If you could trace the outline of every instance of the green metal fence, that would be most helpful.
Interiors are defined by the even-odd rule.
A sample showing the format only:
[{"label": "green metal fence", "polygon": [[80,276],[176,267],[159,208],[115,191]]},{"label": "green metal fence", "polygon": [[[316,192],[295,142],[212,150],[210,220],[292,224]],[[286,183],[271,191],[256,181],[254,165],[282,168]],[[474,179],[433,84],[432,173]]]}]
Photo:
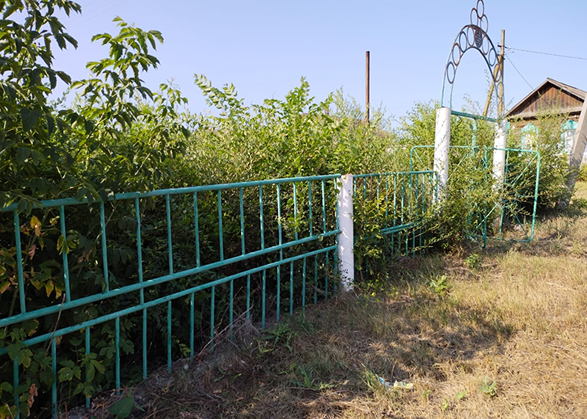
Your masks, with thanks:
[{"label": "green metal fence", "polygon": [[[379,174],[367,174],[354,176],[354,201],[355,251],[357,262],[357,268],[369,271],[378,260],[387,260],[403,256],[414,256],[417,252],[421,253],[425,245],[425,223],[427,216],[427,212],[432,206],[436,195],[437,185],[437,174],[433,171],[411,171]],[[382,251],[381,257],[372,258],[370,250],[376,248]]]},{"label": "green metal fence", "polygon": [[[193,357],[203,348],[212,350],[219,339],[232,339],[236,320],[252,322],[261,327],[279,320],[280,315],[330,297],[337,289],[337,236],[339,232],[336,204],[340,175],[329,175],[118,194],[103,202],[71,199],[41,201],[29,214],[20,211],[16,204],[0,210],[0,288],[0,343],[0,377],[2,402],[13,416],[58,416],[63,401],[91,403],[91,397],[103,390],[118,389],[143,379],[154,369],[164,363],[171,372],[174,358]],[[434,171],[355,175],[355,220],[359,236],[376,231],[390,238],[398,254],[413,254],[422,244],[423,216],[435,192]],[[31,412],[28,407],[32,386],[39,394]],[[39,405],[51,406],[43,411]]]},{"label": "green metal fence", "polygon": [[[23,415],[31,384],[51,394],[52,415],[57,416],[61,398],[73,396],[68,385],[74,381],[74,395],[86,395],[88,404],[96,390],[112,387],[120,390],[122,383],[146,377],[150,369],[162,361],[163,351],[170,371],[174,357],[187,354],[191,356],[206,343],[212,349],[220,327],[231,327],[238,315],[265,326],[268,317],[278,321],[281,313],[329,297],[335,286],[337,220],[335,203],[337,175],[161,190],[145,193],[118,194],[106,202],[77,201],[73,199],[45,201],[29,215],[20,214],[15,204],[2,210],[4,226],[11,215],[14,228],[11,235],[4,230],[2,247],[15,254],[4,276],[15,278],[14,288],[18,302],[0,321],[0,329],[17,334],[0,352],[0,381],[7,382],[9,363],[12,369],[12,384],[3,389],[13,393],[13,401]],[[50,270],[49,286],[36,289],[46,268]],[[43,260],[43,253],[60,257],[60,262]],[[90,386],[98,375],[103,375],[100,386]],[[151,353],[156,359],[149,363]]]},{"label": "green metal fence", "polygon": [[[540,170],[541,157],[538,151],[530,150],[476,146],[450,146],[449,159],[449,185],[452,179],[463,175],[467,176],[467,171],[477,173],[477,180],[481,179],[488,194],[495,193],[496,198],[493,203],[482,208],[477,208],[474,215],[470,218],[468,233],[472,238],[480,239],[485,247],[488,237],[524,242],[531,241],[534,235],[539,190]],[[414,146],[410,153],[410,170],[432,167],[434,145]],[[505,151],[505,166],[503,179],[495,179],[493,173],[493,153],[497,150]]]}]

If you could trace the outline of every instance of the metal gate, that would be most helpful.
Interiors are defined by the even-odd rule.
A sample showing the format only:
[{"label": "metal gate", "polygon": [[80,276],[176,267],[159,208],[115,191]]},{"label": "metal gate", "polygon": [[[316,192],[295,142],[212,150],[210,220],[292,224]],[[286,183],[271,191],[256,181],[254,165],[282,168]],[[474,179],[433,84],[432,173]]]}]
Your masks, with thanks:
[{"label": "metal gate", "polygon": [[[540,152],[532,150],[528,150],[479,146],[451,146],[449,156],[449,173],[448,186],[457,179],[470,179],[471,190],[477,187],[477,192],[492,194],[495,198],[488,204],[477,206],[468,216],[466,234],[473,239],[480,240],[485,247],[488,238],[526,242],[531,241],[534,234],[539,187],[540,169]],[[410,170],[425,170],[433,166],[433,145],[414,146],[410,152]],[[505,166],[503,179],[496,178],[492,172],[494,151],[505,151]]]}]

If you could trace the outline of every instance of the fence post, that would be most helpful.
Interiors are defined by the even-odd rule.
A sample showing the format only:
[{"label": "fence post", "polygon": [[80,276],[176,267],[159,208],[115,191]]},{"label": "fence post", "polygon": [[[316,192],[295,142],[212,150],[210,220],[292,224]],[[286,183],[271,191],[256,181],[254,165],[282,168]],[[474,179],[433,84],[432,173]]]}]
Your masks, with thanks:
[{"label": "fence post", "polygon": [[505,149],[507,145],[507,120],[503,120],[498,123],[496,130],[496,134],[494,144],[493,169],[493,174],[496,181],[498,187],[501,187],[501,182],[503,182],[505,167],[506,152]]},{"label": "fence post", "polygon": [[[496,190],[501,191],[503,187],[505,178],[506,155],[507,139],[507,121],[505,119],[497,123],[496,130],[496,134],[494,142],[493,165],[493,174]],[[503,215],[503,209],[500,204],[497,208],[498,212],[498,216],[494,220],[493,224],[495,229],[501,234],[502,221]]]},{"label": "fence post", "polygon": [[352,174],[348,174],[341,177],[337,203],[337,208],[338,224],[341,231],[338,236],[338,255],[339,271],[341,275],[343,288],[346,292],[352,290],[354,286],[354,242],[353,219],[353,178]]},{"label": "fence post", "polygon": [[448,180],[449,152],[450,140],[451,109],[446,107],[437,108],[436,117],[435,139],[434,158],[434,169],[438,175],[438,196],[442,196],[442,192],[446,187]]}]

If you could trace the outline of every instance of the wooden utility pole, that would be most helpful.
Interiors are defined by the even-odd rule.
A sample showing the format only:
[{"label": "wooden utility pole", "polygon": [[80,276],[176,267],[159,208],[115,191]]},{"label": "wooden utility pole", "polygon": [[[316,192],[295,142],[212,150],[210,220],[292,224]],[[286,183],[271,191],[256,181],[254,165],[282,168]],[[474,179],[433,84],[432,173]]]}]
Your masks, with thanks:
[{"label": "wooden utility pole", "polygon": [[500,78],[499,91],[498,93],[499,97],[498,107],[497,114],[498,112],[497,118],[505,114],[504,91],[504,74],[505,52],[505,30],[501,30],[501,40],[500,63]]},{"label": "wooden utility pole", "polygon": [[366,51],[366,102],[365,121],[368,125],[369,122],[370,108],[370,51]]},{"label": "wooden utility pole", "polygon": [[[495,80],[501,71],[501,82],[500,86],[498,104],[498,117],[504,110],[505,104],[503,98],[503,73],[505,58],[505,30],[502,30],[501,43],[501,47],[497,65],[495,67],[493,77]],[[482,116],[488,116],[489,108],[491,100],[495,87],[493,80],[492,81],[489,90],[485,106],[483,112]],[[500,105],[502,109],[500,111]]]}]

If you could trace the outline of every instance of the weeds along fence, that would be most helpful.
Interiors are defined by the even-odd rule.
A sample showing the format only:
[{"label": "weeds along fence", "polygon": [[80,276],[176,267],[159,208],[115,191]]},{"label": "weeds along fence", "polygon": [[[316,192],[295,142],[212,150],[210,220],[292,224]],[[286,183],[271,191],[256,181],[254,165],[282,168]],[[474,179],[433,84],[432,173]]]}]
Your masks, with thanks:
[{"label": "weeds along fence", "polygon": [[[541,154],[534,150],[489,147],[483,146],[449,146],[449,175],[446,193],[448,197],[443,208],[444,213],[453,215],[446,218],[452,221],[454,226],[464,232],[470,237],[479,240],[486,246],[488,238],[527,242],[533,239],[539,195],[539,190],[541,171]],[[423,169],[433,166],[434,146],[430,145],[412,147],[410,154],[410,170]],[[503,152],[505,156],[503,179],[498,182],[493,171],[493,157],[495,152]]]},{"label": "weeds along fence", "polygon": [[[171,371],[173,359],[196,356],[204,347],[212,351],[219,338],[232,338],[239,320],[248,320],[262,327],[301,306],[329,298],[338,288],[337,236],[341,233],[337,211],[341,175],[330,175],[118,194],[105,202],[69,199],[42,201],[28,213],[14,204],[0,211],[0,417],[28,416],[57,417],[65,404],[81,404],[103,390],[118,389],[146,378],[151,370],[166,364]],[[413,254],[422,239],[424,207],[431,202],[434,187],[433,172],[357,175],[354,181],[355,234],[357,259],[361,261],[374,252],[377,237],[391,237],[391,254]]]},{"label": "weeds along fence", "polygon": [[357,175],[353,177],[353,186],[355,205],[354,221],[356,234],[354,251],[356,272],[362,278],[373,275],[378,272],[385,274],[385,268],[390,260],[403,256],[414,256],[417,252],[421,253],[426,244],[425,240],[427,213],[431,208],[436,197],[437,174],[433,171],[412,171],[390,173]]}]

